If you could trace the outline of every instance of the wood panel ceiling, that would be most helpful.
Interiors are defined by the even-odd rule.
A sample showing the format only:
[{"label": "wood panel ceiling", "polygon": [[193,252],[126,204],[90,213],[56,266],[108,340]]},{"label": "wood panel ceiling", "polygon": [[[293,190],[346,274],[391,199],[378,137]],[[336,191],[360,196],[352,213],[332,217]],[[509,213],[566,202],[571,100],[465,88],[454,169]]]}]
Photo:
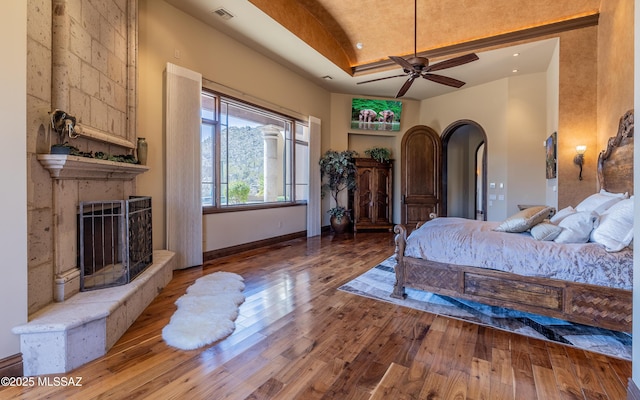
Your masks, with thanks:
[{"label": "wood panel ceiling", "polygon": [[[358,1],[330,0],[251,0],[249,1],[314,48],[322,48],[326,43],[314,42],[326,35],[316,32],[322,29],[331,37],[348,60],[350,67],[356,67],[387,59],[389,55],[408,55],[414,52],[414,18],[417,18],[417,40],[416,45],[418,52],[428,51],[564,21],[598,13],[600,0],[573,0],[569,1],[539,0],[417,0],[417,15],[414,0],[362,0]],[[318,24],[300,24],[305,13],[316,20]],[[355,46],[359,43],[363,44],[360,50]]]}]

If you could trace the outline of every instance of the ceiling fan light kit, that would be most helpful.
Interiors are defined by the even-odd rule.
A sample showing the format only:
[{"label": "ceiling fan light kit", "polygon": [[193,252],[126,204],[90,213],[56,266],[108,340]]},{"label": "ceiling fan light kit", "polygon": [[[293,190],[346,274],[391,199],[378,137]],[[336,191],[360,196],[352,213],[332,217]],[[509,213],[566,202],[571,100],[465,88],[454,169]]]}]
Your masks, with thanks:
[{"label": "ceiling fan light kit", "polygon": [[395,97],[398,98],[404,96],[414,82],[416,78],[421,78],[452,87],[459,88],[463,86],[465,82],[446,76],[430,73],[433,71],[437,71],[462,65],[479,59],[475,53],[472,53],[446,60],[430,65],[427,58],[417,56],[417,0],[414,0],[414,53],[413,57],[407,59],[396,56],[389,56],[390,59],[403,68],[404,74],[397,75],[359,82],[356,84],[362,84],[399,77],[408,76],[407,80],[400,89]]}]

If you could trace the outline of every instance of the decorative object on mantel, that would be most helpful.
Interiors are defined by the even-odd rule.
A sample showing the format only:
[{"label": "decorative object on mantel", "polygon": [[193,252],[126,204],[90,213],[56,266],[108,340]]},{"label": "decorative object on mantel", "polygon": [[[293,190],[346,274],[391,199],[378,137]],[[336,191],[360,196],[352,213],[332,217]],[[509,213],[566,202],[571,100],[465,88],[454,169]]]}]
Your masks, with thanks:
[{"label": "decorative object on mantel", "polygon": [[[65,141],[65,132],[71,140],[79,137],[83,129],[76,122],[76,118],[64,111],[57,109],[53,111],[49,112],[51,129],[59,134],[59,143],[51,145],[50,154],[65,155],[69,155],[113,161],[118,162],[122,162],[136,164],[140,163],[136,157],[130,154],[120,155],[112,155],[101,152],[91,153],[93,152],[85,152],[81,151],[76,147]],[[146,151],[144,151],[145,161],[141,164],[146,164]],[[118,145],[122,145],[122,143],[108,141]],[[140,138],[143,142],[145,138]],[[146,146],[146,141],[143,145]]]},{"label": "decorative object on mantel", "polygon": [[127,154],[123,155],[112,155],[102,152],[98,152],[94,153],[90,152],[84,152],[66,142],[62,144],[55,144],[51,146],[51,154],[62,155],[69,155],[88,158],[96,158],[96,159],[134,164],[143,164],[132,155]]},{"label": "decorative object on mantel", "polygon": [[340,205],[339,194],[344,190],[350,191],[355,190],[357,186],[355,160],[354,160],[358,153],[351,150],[347,150],[339,152],[328,149],[319,161],[323,183],[322,186],[322,196],[329,192],[335,203],[335,207],[330,208],[327,212],[331,215],[331,225],[335,233],[343,233],[346,229],[350,221],[349,210],[345,207]]},{"label": "decorative object on mantel", "polygon": [[377,147],[373,147],[364,151],[365,155],[369,156],[379,162],[384,163],[389,162],[391,155],[391,150],[387,148]]},{"label": "decorative object on mantel", "polygon": [[148,148],[148,144],[145,138],[140,136],[137,140],[137,157],[140,164],[145,165],[147,164]]},{"label": "decorative object on mantel", "polygon": [[50,154],[64,155],[68,155],[72,153],[72,148],[75,149],[75,147],[68,145],[66,142],[62,144],[56,144],[52,145],[50,150]]},{"label": "decorative object on mantel", "polygon": [[65,130],[70,138],[77,138],[79,135],[75,132],[76,118],[70,115],[64,111],[57,109],[56,110],[49,112],[51,124],[52,129],[59,134],[60,140],[61,141],[64,139]]}]

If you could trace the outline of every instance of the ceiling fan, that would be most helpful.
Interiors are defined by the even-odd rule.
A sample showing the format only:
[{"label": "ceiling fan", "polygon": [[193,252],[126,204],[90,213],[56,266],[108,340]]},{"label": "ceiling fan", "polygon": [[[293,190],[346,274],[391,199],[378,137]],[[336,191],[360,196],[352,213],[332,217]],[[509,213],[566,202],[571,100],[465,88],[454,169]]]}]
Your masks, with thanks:
[{"label": "ceiling fan", "polygon": [[399,77],[408,76],[407,80],[396,95],[396,98],[402,97],[409,89],[416,78],[423,78],[438,83],[457,88],[463,86],[465,82],[446,76],[430,73],[432,72],[454,67],[474,61],[479,59],[475,53],[472,53],[446,60],[430,65],[428,58],[417,56],[417,0],[414,0],[414,53],[413,57],[407,59],[396,56],[389,56],[390,59],[403,68],[404,74],[397,75],[359,82],[356,84],[362,84]]}]

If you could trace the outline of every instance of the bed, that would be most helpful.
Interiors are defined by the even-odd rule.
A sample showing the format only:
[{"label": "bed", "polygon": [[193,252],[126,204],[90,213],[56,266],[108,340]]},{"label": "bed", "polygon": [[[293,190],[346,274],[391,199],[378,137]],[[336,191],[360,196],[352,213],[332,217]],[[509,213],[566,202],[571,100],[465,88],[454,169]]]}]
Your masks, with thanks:
[{"label": "bed", "polygon": [[[500,222],[476,221],[434,216],[432,220],[420,225],[409,235],[405,226],[396,224],[396,281],[391,297],[406,298],[405,288],[411,288],[566,320],[578,323],[631,333],[632,311],[632,283],[633,251],[630,246],[613,251],[597,243],[574,243],[566,244],[534,239],[529,231],[518,233],[495,232]],[[621,118],[617,134],[609,139],[607,147],[599,154],[597,172],[600,185],[604,193],[623,193],[633,196],[633,111],[629,111]],[[633,198],[626,202],[633,204]]]}]

